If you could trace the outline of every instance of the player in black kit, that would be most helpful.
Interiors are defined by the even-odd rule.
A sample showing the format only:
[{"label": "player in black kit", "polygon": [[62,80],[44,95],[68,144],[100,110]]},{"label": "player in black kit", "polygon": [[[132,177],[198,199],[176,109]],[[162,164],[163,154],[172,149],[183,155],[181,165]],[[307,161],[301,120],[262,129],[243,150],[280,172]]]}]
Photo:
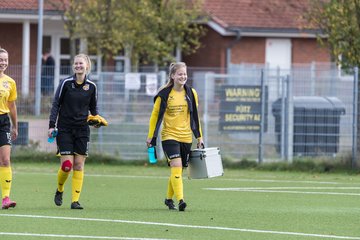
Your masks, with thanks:
[{"label": "player in black kit", "polygon": [[97,101],[97,86],[87,77],[91,70],[91,62],[89,57],[84,54],[80,54],[74,57],[73,67],[74,75],[62,80],[59,85],[56,91],[53,102],[49,120],[49,127],[48,134],[50,138],[54,131],[58,131],[56,138],[57,145],[60,156],[60,167],[57,176],[57,188],[54,199],[55,205],[62,206],[62,197],[64,190],[64,185],[72,169],[73,169],[72,182],[72,192],[71,209],[83,209],[79,202],[80,194],[82,189],[84,174],[84,166],[85,160],[88,154],[88,150],[90,134],[90,129],[87,121],[90,110],[91,115],[98,116]]}]

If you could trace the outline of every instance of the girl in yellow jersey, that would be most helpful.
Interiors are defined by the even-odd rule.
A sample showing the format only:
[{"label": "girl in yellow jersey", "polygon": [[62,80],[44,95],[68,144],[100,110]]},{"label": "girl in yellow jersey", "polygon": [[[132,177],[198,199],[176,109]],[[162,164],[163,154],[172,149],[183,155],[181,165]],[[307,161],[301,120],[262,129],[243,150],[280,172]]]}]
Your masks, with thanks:
[{"label": "girl in yellow jersey", "polygon": [[159,89],[158,93],[154,99],[154,105],[150,120],[148,136],[146,142],[148,147],[156,145],[156,140],[162,121],[163,123],[163,128],[161,133],[162,147],[167,159],[171,170],[171,174],[168,181],[167,194],[165,201],[165,205],[171,210],[176,210],[173,199],[174,194],[178,202],[178,211],[184,211],[187,205],[184,200],[183,191],[182,168],[188,166],[188,161],[192,143],[192,133],[197,140],[197,148],[204,147],[201,130],[200,122],[198,112],[198,99],[197,92],[186,84],[187,80],[187,71],[186,64],[182,62],[170,64],[169,73],[169,79],[167,84]]},{"label": "girl in yellow jersey", "polygon": [[[4,73],[8,66],[8,52],[4,49],[0,47],[0,182],[2,197],[2,209],[14,208],[16,206],[16,202],[10,200],[10,194],[12,179],[12,172],[10,164],[10,158],[11,146],[12,140],[16,140],[18,133],[17,110],[15,102],[17,98],[16,84],[15,81]],[[12,123],[10,125],[10,118]]]}]

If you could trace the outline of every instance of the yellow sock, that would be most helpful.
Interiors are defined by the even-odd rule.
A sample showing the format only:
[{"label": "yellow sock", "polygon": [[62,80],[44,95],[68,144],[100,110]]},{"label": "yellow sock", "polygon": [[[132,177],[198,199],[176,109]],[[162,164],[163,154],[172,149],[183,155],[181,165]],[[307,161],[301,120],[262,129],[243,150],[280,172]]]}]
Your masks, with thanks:
[{"label": "yellow sock", "polygon": [[74,202],[79,201],[80,195],[82,188],[83,183],[84,173],[83,171],[75,171],[74,169],[73,173],[72,182],[72,202]]},{"label": "yellow sock", "polygon": [[175,194],[176,198],[178,201],[182,199],[183,199],[183,189],[182,172],[182,167],[172,167],[171,170],[171,177],[170,175],[172,187]]},{"label": "yellow sock", "polygon": [[171,176],[168,181],[167,192],[167,197],[165,198],[169,199],[172,199],[174,194],[174,192],[171,182]]},{"label": "yellow sock", "polygon": [[60,168],[59,167],[57,178],[58,190],[59,192],[63,192],[64,190],[64,185],[68,177],[70,172],[66,172],[64,171]]},{"label": "yellow sock", "polygon": [[11,186],[12,178],[12,172],[11,167],[0,167],[0,183],[2,194],[2,198],[9,197],[10,195]]}]

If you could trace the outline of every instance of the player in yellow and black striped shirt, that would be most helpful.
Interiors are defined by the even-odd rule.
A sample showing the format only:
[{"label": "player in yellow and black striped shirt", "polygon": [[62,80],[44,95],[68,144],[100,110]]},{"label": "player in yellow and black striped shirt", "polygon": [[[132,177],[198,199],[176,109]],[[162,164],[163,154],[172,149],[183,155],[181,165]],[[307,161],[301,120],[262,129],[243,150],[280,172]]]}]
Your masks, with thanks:
[{"label": "player in yellow and black striped shirt", "polygon": [[10,161],[10,157],[12,140],[16,140],[18,133],[17,110],[15,101],[17,98],[17,94],[16,85],[15,81],[4,73],[8,66],[8,52],[4,49],[0,47],[0,182],[2,197],[2,209],[7,209],[16,206],[16,202],[10,200],[10,194],[12,179],[12,171]]},{"label": "player in yellow and black striped shirt", "polygon": [[173,194],[179,202],[179,211],[184,211],[187,205],[184,200],[183,191],[182,168],[188,166],[188,161],[192,143],[192,133],[198,141],[197,148],[203,147],[203,142],[199,117],[197,108],[198,106],[198,99],[197,92],[192,88],[186,85],[187,79],[187,71],[186,64],[182,62],[170,64],[169,75],[169,80],[167,84],[161,88],[155,98],[155,102],[150,120],[148,136],[146,141],[148,147],[156,145],[156,139],[162,122],[163,128],[161,133],[162,145],[163,150],[168,160],[169,165],[171,169],[171,174],[168,182],[167,195],[165,200],[165,204],[171,210],[176,210],[173,200]]}]

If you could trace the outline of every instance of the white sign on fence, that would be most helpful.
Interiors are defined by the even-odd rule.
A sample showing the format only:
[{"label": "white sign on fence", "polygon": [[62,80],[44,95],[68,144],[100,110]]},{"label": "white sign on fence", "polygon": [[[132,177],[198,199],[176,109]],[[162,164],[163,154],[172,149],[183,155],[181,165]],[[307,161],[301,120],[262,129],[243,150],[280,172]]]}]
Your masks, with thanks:
[{"label": "white sign on fence", "polygon": [[125,89],[130,90],[139,90],[141,86],[141,82],[140,77],[141,75],[138,73],[127,73],[125,76]]},{"label": "white sign on fence", "polygon": [[146,74],[146,95],[151,96],[155,96],[157,92],[158,87],[157,74]]}]

